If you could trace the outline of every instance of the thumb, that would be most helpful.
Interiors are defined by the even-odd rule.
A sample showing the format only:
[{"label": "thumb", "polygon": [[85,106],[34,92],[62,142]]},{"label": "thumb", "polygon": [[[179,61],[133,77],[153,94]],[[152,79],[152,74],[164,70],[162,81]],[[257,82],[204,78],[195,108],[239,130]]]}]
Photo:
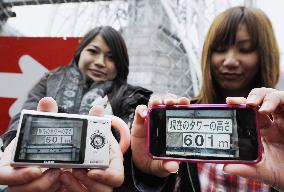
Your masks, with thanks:
[{"label": "thumb", "polygon": [[12,154],[13,148],[15,144],[15,139],[13,139],[9,145],[6,148],[3,154],[3,156],[0,162],[0,178],[1,184],[8,185],[15,185],[27,183],[39,177],[42,173],[40,169],[36,167],[32,167],[22,168],[16,169],[10,166],[10,161],[12,158]]},{"label": "thumb", "polygon": [[179,162],[175,161],[168,161],[154,160],[153,162],[152,160],[151,172],[155,175],[159,177],[165,177],[169,175],[171,173],[176,173],[178,171],[179,167]]},{"label": "thumb", "polygon": [[227,164],[226,166],[225,164],[223,170],[225,174],[231,174],[240,176],[248,178],[257,178],[257,174],[258,175],[256,166],[252,166],[243,164]]},{"label": "thumb", "polygon": [[246,104],[246,98],[242,97],[227,97],[226,99],[226,103],[229,104],[233,105],[234,104]]},{"label": "thumb", "polygon": [[145,105],[138,105],[136,108],[135,113],[134,120],[132,125],[131,136],[138,137],[138,138],[142,138],[146,137],[146,121],[145,119],[147,115],[147,106]]},{"label": "thumb", "polygon": [[100,117],[104,116],[104,108],[103,107],[98,105],[94,105],[90,110],[89,113],[90,116],[96,116]]},{"label": "thumb", "polygon": [[41,99],[38,104],[37,109],[38,111],[47,112],[58,112],[58,107],[56,101],[51,97],[45,97]]}]

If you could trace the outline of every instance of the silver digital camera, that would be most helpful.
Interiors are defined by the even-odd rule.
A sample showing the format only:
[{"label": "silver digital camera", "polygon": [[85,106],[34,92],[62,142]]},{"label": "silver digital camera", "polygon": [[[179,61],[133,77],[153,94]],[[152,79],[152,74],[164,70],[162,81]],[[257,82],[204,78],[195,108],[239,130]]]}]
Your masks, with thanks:
[{"label": "silver digital camera", "polygon": [[12,157],[11,165],[15,167],[36,166],[52,168],[107,168],[109,165],[109,137],[111,133],[111,118],[83,115],[60,113],[42,112],[30,110],[23,110],[20,118],[18,130],[17,129],[16,143]]}]

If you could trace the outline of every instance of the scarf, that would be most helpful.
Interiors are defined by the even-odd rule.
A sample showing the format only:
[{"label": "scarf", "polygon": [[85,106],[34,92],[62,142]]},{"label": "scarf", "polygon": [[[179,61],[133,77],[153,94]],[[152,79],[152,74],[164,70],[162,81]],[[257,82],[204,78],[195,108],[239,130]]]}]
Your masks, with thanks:
[{"label": "scarf", "polygon": [[69,113],[88,114],[90,109],[94,105],[102,105],[105,109],[105,114],[111,115],[113,114],[111,106],[107,95],[110,91],[113,85],[113,81],[92,81],[90,86],[87,85],[87,79],[85,75],[81,73],[81,71],[76,67],[71,67],[67,69],[67,70],[64,78],[58,93],[56,96],[56,100],[58,105],[64,112]]}]

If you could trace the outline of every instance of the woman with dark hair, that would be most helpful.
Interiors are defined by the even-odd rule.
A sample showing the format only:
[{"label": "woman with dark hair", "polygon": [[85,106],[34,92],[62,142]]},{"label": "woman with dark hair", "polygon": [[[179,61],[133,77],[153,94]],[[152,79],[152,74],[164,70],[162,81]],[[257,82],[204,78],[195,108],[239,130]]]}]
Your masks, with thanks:
[{"label": "woman with dark hair", "polygon": [[[260,9],[243,7],[241,6],[227,9],[215,18],[207,34],[203,48],[201,65],[202,71],[202,85],[200,93],[191,103],[204,104],[211,104],[226,103],[226,98],[231,97],[247,97],[252,89],[260,87],[275,87],[279,77],[279,52],[272,26],[268,18]],[[160,182],[153,183],[151,179],[144,183],[144,188],[155,189],[162,191],[265,191],[274,190],[267,185],[259,181],[236,176],[223,173],[223,165],[210,163],[182,163],[178,164],[177,162],[152,160],[145,154],[147,150],[141,150],[142,145],[146,147],[145,128],[145,110],[147,110],[147,106],[139,106],[136,110],[135,120],[133,123],[131,135],[132,156],[134,163],[141,172],[137,171],[136,175],[149,175],[143,178],[158,177]],[[161,104],[170,105],[178,104],[183,105],[189,105],[189,100],[185,98],[178,98],[172,95],[165,98],[166,99],[156,98],[150,99],[148,106]],[[259,98],[257,103],[254,101],[248,104],[261,105],[264,100],[263,94],[259,90],[255,96]],[[276,178],[263,179],[266,183],[273,185],[273,181],[279,185]],[[263,125],[272,132],[277,122],[276,120],[272,126],[268,124]],[[255,173],[254,178],[262,179]],[[234,172],[240,174],[237,170],[236,164]],[[272,153],[269,150],[265,157]],[[283,126],[279,130],[283,132]],[[267,161],[265,166],[270,165]],[[273,112],[277,113],[275,107]],[[245,176],[246,175],[244,169],[242,169]],[[265,172],[258,175],[265,175]],[[280,115],[275,117],[280,119]],[[272,146],[273,142],[268,144]],[[283,110],[281,114],[283,117]]]},{"label": "woman with dark hair", "polygon": [[[73,114],[88,114],[93,105],[99,105],[103,106],[105,110],[105,114],[118,116],[126,122],[132,122],[132,120],[136,106],[140,104],[147,104],[149,98],[152,92],[141,87],[138,87],[127,84],[127,78],[129,71],[129,60],[126,45],[120,33],[111,27],[107,26],[95,27],[82,38],[74,55],[73,59],[69,65],[62,66],[46,74],[33,88],[29,93],[26,101],[23,106],[24,109],[36,110],[40,100],[45,97],[52,97],[58,106],[58,111]],[[2,171],[0,165],[0,184],[8,184],[15,191],[32,191],[38,187],[43,191],[47,191],[51,192],[63,187],[69,191],[107,191],[122,184],[123,178],[123,171],[119,173],[115,174],[117,171],[108,169],[103,172],[95,172],[98,174],[91,174],[84,170],[73,170],[73,175],[67,172],[61,173],[56,170],[49,170],[41,174],[34,168],[25,172],[24,177],[16,179],[16,176],[22,175],[7,165],[4,169],[14,171],[16,175],[10,175],[10,177],[14,176],[14,180],[4,179],[5,183],[1,182]],[[7,132],[3,135],[4,147],[7,147],[16,134],[17,127],[19,122],[20,114],[17,114],[11,121]],[[124,159],[126,171],[130,169],[130,160],[129,153],[126,153]],[[114,131],[114,136],[119,140],[119,134]],[[116,150],[113,155],[120,156]],[[33,181],[31,178],[38,178]],[[114,178],[118,176],[118,181]],[[129,174],[125,173],[126,178]],[[45,107],[50,104],[44,104]],[[45,185],[40,181],[44,181]]]}]

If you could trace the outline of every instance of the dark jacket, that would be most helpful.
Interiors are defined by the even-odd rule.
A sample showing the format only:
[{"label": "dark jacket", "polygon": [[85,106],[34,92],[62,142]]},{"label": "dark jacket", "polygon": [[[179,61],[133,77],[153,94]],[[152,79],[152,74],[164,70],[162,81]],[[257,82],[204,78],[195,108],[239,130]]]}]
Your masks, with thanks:
[{"label": "dark jacket", "polygon": [[[110,101],[113,110],[114,115],[119,117],[123,119],[126,123],[131,124],[134,116],[135,109],[137,105],[143,104],[147,105],[152,91],[150,91],[141,87],[129,85],[130,84],[123,84],[114,87],[116,89],[111,89],[109,93],[107,93],[109,100],[112,100],[114,98],[120,100],[113,106]],[[68,70],[76,70],[83,76],[83,75],[76,65],[72,64],[71,65],[59,67],[59,68],[44,75],[36,85],[32,89],[28,94],[27,99],[23,105],[22,109],[36,110],[39,100],[44,97],[53,97],[57,102],[58,94],[60,94],[60,89],[65,86],[64,84],[66,76]],[[131,153],[129,149],[128,152],[124,155],[125,181],[123,185],[114,191],[135,191],[134,184],[132,178],[132,172]],[[3,136],[4,148],[7,146],[16,135],[16,131],[17,129],[20,116],[20,112],[12,118],[7,131]],[[78,106],[73,107],[71,111],[64,111],[64,112],[76,114],[79,108],[81,100],[84,95],[88,90],[88,82],[85,76],[80,80],[81,82],[80,87],[77,94],[75,104]],[[118,133],[114,133],[117,139],[119,139]],[[120,98],[115,97],[119,92]],[[59,110],[61,107],[59,105]]]}]

